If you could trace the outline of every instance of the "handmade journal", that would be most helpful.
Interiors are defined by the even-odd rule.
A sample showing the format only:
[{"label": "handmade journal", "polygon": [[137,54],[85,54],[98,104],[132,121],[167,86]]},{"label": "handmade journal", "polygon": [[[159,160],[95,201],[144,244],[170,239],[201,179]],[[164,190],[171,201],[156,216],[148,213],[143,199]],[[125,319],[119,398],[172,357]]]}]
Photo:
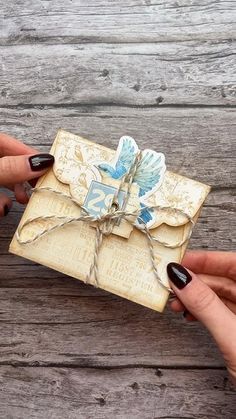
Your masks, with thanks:
[{"label": "handmade journal", "polygon": [[125,136],[120,139],[117,151],[113,150],[60,129],[50,152],[55,156],[54,167],[38,180],[10,246],[10,252],[31,260],[150,308],[162,312],[168,299],[170,291],[165,266],[170,262],[181,262],[193,229],[210,188],[206,185],[166,170],[164,154],[148,149],[140,150],[133,138]]}]

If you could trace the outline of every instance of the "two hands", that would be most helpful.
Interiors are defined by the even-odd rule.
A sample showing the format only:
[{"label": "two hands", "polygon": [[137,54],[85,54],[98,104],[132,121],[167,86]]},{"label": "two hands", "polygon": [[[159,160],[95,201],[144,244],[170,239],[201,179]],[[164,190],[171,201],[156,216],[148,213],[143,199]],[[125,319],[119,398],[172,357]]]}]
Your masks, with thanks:
[{"label": "two hands", "polygon": [[[187,320],[199,320],[205,325],[212,335],[222,353],[232,380],[236,383],[236,253],[216,252],[188,252],[182,263],[188,270],[177,264],[173,263],[168,265],[167,270],[176,298],[170,303],[173,311],[178,312],[183,311]],[[0,134],[0,185],[14,191],[17,202],[24,204],[28,202],[28,196],[23,183],[27,181],[32,182],[43,174],[53,165],[54,159],[50,154],[37,154],[37,151],[12,138],[5,134]],[[12,205],[12,200],[3,192],[0,196],[0,216],[7,215]]]}]

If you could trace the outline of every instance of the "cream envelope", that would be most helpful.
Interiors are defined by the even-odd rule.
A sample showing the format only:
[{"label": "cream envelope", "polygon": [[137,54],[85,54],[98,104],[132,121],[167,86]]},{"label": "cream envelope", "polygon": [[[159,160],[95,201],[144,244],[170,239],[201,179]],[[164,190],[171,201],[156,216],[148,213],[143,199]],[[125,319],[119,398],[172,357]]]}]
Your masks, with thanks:
[{"label": "cream envelope", "polygon": [[[60,129],[50,152],[55,156],[54,168],[39,180],[36,187],[41,188],[47,187],[72,197],[74,201],[47,191],[39,191],[32,194],[19,226],[23,225],[27,220],[44,216],[53,216],[80,217],[82,205],[94,214],[104,214],[111,203],[114,192],[121,184],[111,164],[119,153]],[[163,312],[169,293],[157,280],[151,262],[147,238],[144,233],[131,223],[122,220],[113,230],[109,236],[104,237],[98,257],[99,287],[103,289],[158,311]],[[210,190],[209,186],[165,170],[164,157],[161,153],[157,153],[147,150],[146,161],[153,170],[158,174],[159,184],[149,192],[140,193],[141,186],[133,183],[129,191],[129,198],[125,210],[132,212],[140,209],[142,205],[174,208],[181,211],[156,209],[149,215],[151,219],[148,223],[149,232],[159,240],[174,245],[188,236],[192,226],[181,210],[196,222],[204,201]],[[86,282],[90,268],[93,263],[96,232],[94,223],[74,222],[57,229],[28,244],[20,244],[15,233],[10,246],[10,252],[34,261]],[[159,276],[164,284],[169,285],[165,267],[170,261],[180,262],[184,254],[187,244],[174,248],[169,248],[154,242],[155,261]],[[33,221],[22,229],[21,240],[34,239],[42,230],[58,225],[60,220],[54,218],[47,220],[40,219]],[[134,143],[126,138],[126,142],[136,152]],[[149,161],[157,162],[150,166]],[[112,169],[114,178],[110,176]],[[124,199],[121,191],[121,201]],[[89,283],[94,283],[91,277]]]}]

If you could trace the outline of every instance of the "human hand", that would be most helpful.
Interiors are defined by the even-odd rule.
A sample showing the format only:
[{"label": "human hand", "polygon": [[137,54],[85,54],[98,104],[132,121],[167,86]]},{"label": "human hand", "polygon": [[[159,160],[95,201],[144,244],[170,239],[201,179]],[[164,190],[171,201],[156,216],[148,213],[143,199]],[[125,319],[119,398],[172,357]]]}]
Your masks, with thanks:
[{"label": "human hand", "polygon": [[[39,177],[45,173],[49,167],[53,165],[54,161],[54,157],[49,154],[40,154],[34,149],[11,137],[0,132],[0,185],[14,191],[17,202],[24,204],[28,202],[28,196],[24,186],[24,181],[30,181]],[[12,205],[12,200],[4,193],[0,193],[0,216],[7,215]]]},{"label": "human hand", "polygon": [[207,328],[217,343],[226,363],[226,365],[233,382],[236,384],[236,253],[195,251],[187,253],[182,262],[187,269],[178,264],[170,263],[167,267],[167,271],[176,297],[170,304],[172,310],[176,312],[184,311],[184,314],[187,320],[200,320]]}]

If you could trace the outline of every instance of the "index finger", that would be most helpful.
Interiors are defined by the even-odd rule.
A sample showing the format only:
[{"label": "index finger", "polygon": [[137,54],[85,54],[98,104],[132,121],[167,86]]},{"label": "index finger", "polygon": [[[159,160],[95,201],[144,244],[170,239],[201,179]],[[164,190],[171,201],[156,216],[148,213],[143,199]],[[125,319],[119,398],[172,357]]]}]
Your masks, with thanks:
[{"label": "index finger", "polygon": [[33,154],[38,151],[26,145],[22,142],[17,140],[6,134],[2,133],[0,133],[0,157],[7,156],[24,155]]},{"label": "index finger", "polygon": [[186,253],[182,262],[184,266],[198,274],[205,274],[231,278],[231,279],[236,280],[236,252],[205,251],[190,251]]}]

